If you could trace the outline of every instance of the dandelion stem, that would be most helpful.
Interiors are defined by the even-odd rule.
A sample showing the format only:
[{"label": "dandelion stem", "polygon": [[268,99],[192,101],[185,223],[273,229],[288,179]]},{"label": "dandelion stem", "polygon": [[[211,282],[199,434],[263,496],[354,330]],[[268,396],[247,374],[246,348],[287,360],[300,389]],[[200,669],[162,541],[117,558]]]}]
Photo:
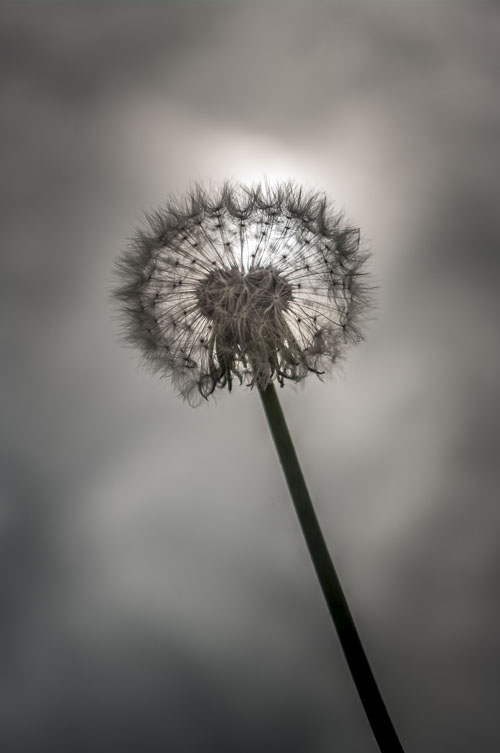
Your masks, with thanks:
[{"label": "dandelion stem", "polygon": [[404,753],[394,728],[370,667],[339,580],[318,522],[274,385],[270,384],[267,388],[259,390],[266,416],[312,561],[355,684],[376,740],[382,753]]}]

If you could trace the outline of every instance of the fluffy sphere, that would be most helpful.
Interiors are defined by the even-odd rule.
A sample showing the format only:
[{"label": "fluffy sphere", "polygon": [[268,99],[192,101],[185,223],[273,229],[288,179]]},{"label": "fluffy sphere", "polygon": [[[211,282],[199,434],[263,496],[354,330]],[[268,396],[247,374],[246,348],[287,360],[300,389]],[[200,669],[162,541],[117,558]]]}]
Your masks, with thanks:
[{"label": "fluffy sphere", "polygon": [[118,284],[114,294],[121,304],[127,341],[139,346],[147,362],[157,371],[172,378],[180,393],[193,404],[212,395],[217,387],[232,389],[233,381],[263,388],[275,379],[282,387],[286,379],[298,382],[311,373],[320,375],[328,371],[343,353],[346,344],[360,340],[359,323],[370,301],[368,278],[364,267],[368,255],[360,251],[359,230],[345,224],[341,215],[334,212],[323,195],[307,191],[290,182],[272,188],[235,186],[227,183],[212,194],[197,186],[181,202],[172,202],[147,216],[147,226],[138,230],[130,246],[117,263]]}]

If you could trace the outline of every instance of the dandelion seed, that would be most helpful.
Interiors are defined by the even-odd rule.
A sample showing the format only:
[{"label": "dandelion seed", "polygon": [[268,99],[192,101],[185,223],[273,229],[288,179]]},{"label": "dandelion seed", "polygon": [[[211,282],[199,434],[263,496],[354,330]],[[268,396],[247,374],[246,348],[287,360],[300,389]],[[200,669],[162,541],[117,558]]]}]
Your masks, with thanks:
[{"label": "dandelion seed", "polygon": [[233,382],[264,388],[275,380],[282,386],[286,380],[301,381],[310,373],[321,375],[329,371],[343,353],[346,345],[362,339],[359,327],[370,298],[364,271],[366,255],[359,250],[359,229],[345,225],[342,216],[329,208],[326,198],[287,182],[274,188],[232,186],[227,183],[212,196],[198,186],[181,203],[171,202],[147,217],[147,227],[140,230],[118,265],[120,283],[115,295],[123,303],[128,340],[139,346],[151,367],[171,377],[181,394],[194,404],[211,395],[217,388],[232,387]]}]

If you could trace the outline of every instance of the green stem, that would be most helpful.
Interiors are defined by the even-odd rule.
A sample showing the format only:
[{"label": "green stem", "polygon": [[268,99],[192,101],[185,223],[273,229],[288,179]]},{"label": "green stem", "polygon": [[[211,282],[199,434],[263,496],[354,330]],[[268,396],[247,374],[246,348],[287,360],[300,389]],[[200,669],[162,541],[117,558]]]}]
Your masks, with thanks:
[{"label": "green stem", "polygon": [[259,389],[260,394],[267,419],[306,542],[318,578],[350,670],[375,738],[382,753],[404,753],[376,683],[361,642],[316,516],[274,385],[270,384],[265,390]]}]

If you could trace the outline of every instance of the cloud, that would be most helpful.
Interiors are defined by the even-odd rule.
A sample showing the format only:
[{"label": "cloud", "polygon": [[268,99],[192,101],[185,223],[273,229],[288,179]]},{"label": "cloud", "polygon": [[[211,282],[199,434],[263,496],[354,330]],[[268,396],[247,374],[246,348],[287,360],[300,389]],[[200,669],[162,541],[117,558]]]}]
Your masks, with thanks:
[{"label": "cloud", "polygon": [[69,7],[61,9],[8,7],[2,19],[3,89],[2,345],[1,538],[4,635],[0,650],[8,668],[2,691],[3,747],[25,753],[50,749],[155,749],[167,744],[177,750],[281,748],[289,750],[371,749],[371,738],[324,608],[255,394],[241,391],[197,412],[181,404],[169,386],[139,369],[137,358],[120,346],[109,302],[113,262],[142,213],[196,179],[292,177],[328,192],[361,227],[364,241],[372,250],[380,302],[367,342],[354,351],[339,377],[325,385],[311,379],[304,390],[283,389],[283,402],[316,505],[378,679],[405,743],[428,752],[498,748],[494,702],[499,615],[494,607],[498,577],[497,372],[498,171],[499,107],[496,95],[500,17],[493,4],[475,8],[448,4],[243,6],[213,3],[204,7]]}]

